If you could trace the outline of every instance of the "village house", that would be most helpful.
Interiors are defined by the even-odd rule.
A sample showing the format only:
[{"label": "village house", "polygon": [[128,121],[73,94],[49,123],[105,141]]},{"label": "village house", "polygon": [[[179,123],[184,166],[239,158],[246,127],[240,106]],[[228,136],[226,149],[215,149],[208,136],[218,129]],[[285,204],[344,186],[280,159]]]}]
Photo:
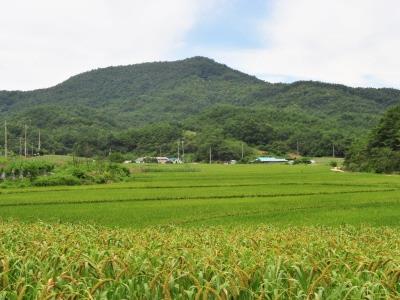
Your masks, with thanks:
[{"label": "village house", "polygon": [[270,164],[279,163],[287,163],[288,161],[288,160],[280,158],[270,157],[259,157],[252,162],[257,163],[266,163]]}]

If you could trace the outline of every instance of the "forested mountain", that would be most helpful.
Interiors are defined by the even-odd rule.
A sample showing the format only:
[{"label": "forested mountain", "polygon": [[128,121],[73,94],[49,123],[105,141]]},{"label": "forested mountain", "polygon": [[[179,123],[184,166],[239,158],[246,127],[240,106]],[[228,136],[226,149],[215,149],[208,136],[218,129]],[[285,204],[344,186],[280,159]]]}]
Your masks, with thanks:
[{"label": "forested mountain", "polygon": [[104,68],[77,75],[54,87],[26,92],[14,91],[0,91],[0,117],[8,121],[10,132],[10,148],[17,152],[24,123],[28,124],[29,144],[36,143],[39,127],[42,132],[43,150],[54,153],[69,153],[73,151],[82,155],[106,154],[110,148],[117,151],[153,154],[160,152],[167,154],[175,153],[176,140],[183,138],[187,141],[188,151],[194,153],[194,159],[203,159],[209,146],[213,146],[216,152],[216,158],[224,159],[236,156],[238,146],[242,141],[251,147],[276,152],[295,151],[298,143],[300,152],[305,155],[326,155],[331,153],[332,144],[336,144],[337,154],[342,155],[354,138],[364,134],[376,125],[382,113],[389,107],[400,102],[400,91],[392,89],[366,89],[314,82],[298,82],[291,84],[271,84],[235,70],[204,57],[195,57],[175,62],[160,62]]}]

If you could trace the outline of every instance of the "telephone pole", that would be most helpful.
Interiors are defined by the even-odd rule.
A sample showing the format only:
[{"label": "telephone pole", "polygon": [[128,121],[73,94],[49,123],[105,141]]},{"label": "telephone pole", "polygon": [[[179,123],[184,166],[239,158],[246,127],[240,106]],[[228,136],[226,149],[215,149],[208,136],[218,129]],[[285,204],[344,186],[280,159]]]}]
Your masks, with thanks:
[{"label": "telephone pole", "polygon": [[184,162],[184,154],[185,156],[184,151],[184,140],[181,141],[182,146],[181,144],[182,150],[182,162]]},{"label": "telephone pole", "polygon": [[241,158],[243,161],[244,155],[244,145],[242,142],[241,147]]},{"label": "telephone pole", "polygon": [[213,163],[212,162],[212,149],[210,145],[209,152],[209,164]]},{"label": "telephone pole", "polygon": [[4,125],[4,134],[5,132],[4,141],[4,148],[5,152],[4,155],[6,159],[7,157],[7,151],[8,153],[7,145],[8,147],[7,142],[7,123],[5,120]]},{"label": "telephone pole", "polygon": [[296,143],[297,155],[300,155],[299,150],[299,142],[297,139]]},{"label": "telephone pole", "polygon": [[332,144],[332,155],[334,159],[335,157],[335,146],[336,145]]},{"label": "telephone pole", "polygon": [[22,156],[22,137],[19,137],[19,156]]},{"label": "telephone pole", "polygon": [[177,153],[177,158],[179,162],[180,156],[180,141],[178,141],[177,146],[178,144]]},{"label": "telephone pole", "polygon": [[38,137],[38,151],[40,154],[41,146],[41,133],[39,128]]},{"label": "telephone pole", "polygon": [[27,126],[25,123],[24,128],[24,155],[26,159],[28,153],[27,152]]}]

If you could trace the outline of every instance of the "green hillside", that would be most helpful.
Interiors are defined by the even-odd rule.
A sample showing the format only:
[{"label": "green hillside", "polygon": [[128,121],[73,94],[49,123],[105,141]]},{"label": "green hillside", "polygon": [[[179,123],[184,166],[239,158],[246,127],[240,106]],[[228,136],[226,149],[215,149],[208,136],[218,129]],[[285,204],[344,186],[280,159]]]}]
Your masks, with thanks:
[{"label": "green hillside", "polygon": [[[161,150],[164,154],[175,153],[175,142],[182,137],[188,141],[188,153],[193,152],[196,159],[203,159],[204,153],[201,147],[207,144],[219,149],[234,148],[243,141],[251,147],[278,152],[294,151],[299,143],[300,152],[305,155],[329,155],[334,142],[338,155],[343,155],[354,138],[363,135],[376,125],[382,113],[389,107],[400,102],[400,91],[392,89],[364,89],[314,82],[298,82],[291,84],[271,84],[237,71],[204,57],[196,57],[174,62],[160,62],[104,68],[77,75],[56,86],[46,89],[25,92],[15,91],[0,91],[0,118],[8,120],[10,132],[10,148],[18,153],[19,139],[22,134],[23,124],[28,124],[29,144],[36,143],[39,127],[43,138],[43,149],[50,153],[65,154],[73,151],[80,155],[106,154],[111,148],[117,151],[153,154]],[[233,155],[220,150],[215,157],[223,159]]]}]

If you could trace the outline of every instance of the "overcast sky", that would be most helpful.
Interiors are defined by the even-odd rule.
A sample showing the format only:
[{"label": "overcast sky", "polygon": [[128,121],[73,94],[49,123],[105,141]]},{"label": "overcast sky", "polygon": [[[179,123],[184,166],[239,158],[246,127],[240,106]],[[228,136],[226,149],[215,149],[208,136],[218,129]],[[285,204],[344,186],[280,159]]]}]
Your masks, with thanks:
[{"label": "overcast sky", "polygon": [[14,0],[10,1],[0,0],[0,90],[27,90],[48,87],[57,84],[78,73],[100,67],[130,64],[150,61],[175,60],[198,55],[207,56],[242,71],[271,82],[291,82],[297,80],[318,80],[356,86],[391,87],[400,88],[400,0],[167,0]]}]

